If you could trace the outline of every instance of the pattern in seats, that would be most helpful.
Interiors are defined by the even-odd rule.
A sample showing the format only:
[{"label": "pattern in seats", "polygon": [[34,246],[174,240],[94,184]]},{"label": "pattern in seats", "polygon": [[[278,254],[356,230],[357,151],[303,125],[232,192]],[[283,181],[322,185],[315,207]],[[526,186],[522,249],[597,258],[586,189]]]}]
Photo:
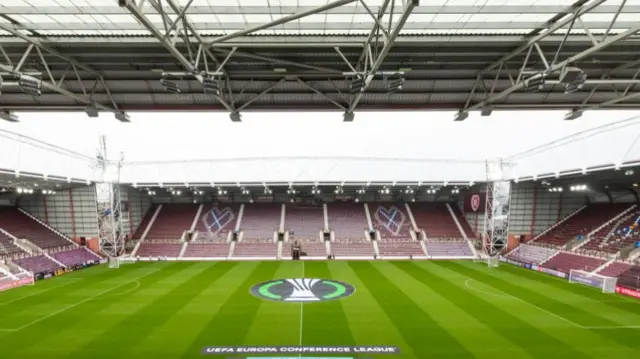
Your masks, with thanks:
[{"label": "pattern in seats", "polygon": [[199,231],[198,237],[198,241],[226,242],[229,232],[233,232],[237,219],[237,214],[239,211],[239,206],[235,205],[225,205],[220,204],[216,205],[205,205],[195,228]]},{"label": "pattern in seats", "polygon": [[273,241],[273,239],[244,239],[241,241],[236,243],[233,255],[235,257],[271,257],[275,258],[277,255],[277,245]]},{"label": "pattern in seats", "polygon": [[382,240],[393,239],[410,239],[411,223],[409,216],[405,213],[403,204],[385,203],[377,203],[375,204],[368,204],[370,213],[372,217],[373,227],[380,231],[380,236]]}]

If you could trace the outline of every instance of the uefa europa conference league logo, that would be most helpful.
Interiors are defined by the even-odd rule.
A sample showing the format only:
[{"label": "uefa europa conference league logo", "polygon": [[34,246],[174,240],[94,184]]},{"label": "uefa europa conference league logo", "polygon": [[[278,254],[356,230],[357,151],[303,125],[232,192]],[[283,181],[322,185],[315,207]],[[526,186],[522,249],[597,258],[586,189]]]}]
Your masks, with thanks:
[{"label": "uefa europa conference league logo", "polygon": [[346,283],[338,281],[326,279],[306,278],[293,278],[291,279],[280,279],[264,282],[256,285],[251,288],[251,293],[258,298],[274,301],[289,302],[317,302],[326,301],[344,298],[352,295],[355,291],[354,287]]}]

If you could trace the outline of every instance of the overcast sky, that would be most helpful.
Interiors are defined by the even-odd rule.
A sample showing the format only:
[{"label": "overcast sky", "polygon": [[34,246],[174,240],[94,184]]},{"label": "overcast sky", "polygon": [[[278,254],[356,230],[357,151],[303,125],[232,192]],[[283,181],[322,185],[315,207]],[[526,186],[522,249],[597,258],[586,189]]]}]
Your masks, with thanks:
[{"label": "overcast sky", "polygon": [[[353,123],[343,123],[341,113],[296,113],[290,112],[244,113],[241,124],[231,122],[227,114],[207,112],[157,113],[130,113],[132,123],[121,124],[110,114],[103,114],[98,118],[88,118],[84,112],[60,113],[19,113],[20,123],[0,122],[0,128],[20,133],[56,145],[94,156],[98,145],[98,137],[102,132],[108,136],[109,155],[113,160],[121,150],[128,161],[171,160],[295,156],[397,157],[401,158],[479,160],[509,156],[564,137],[640,115],[639,111],[591,111],[574,121],[563,121],[564,111],[495,111],[491,117],[481,117],[476,112],[463,122],[453,122],[453,112],[358,112]],[[587,138],[532,156],[518,158],[520,175],[593,165],[605,162],[619,162],[626,154],[626,160],[640,159],[640,142],[629,148],[640,133],[640,123],[635,119],[632,125]],[[18,147],[14,142],[0,137],[0,149],[5,148],[5,154],[14,154],[12,162],[0,155],[0,166],[5,168],[15,162],[15,155],[21,157],[21,167],[41,167],[52,158],[50,154],[45,156],[42,150],[24,146]],[[349,173],[341,173],[339,177],[349,177]]]}]

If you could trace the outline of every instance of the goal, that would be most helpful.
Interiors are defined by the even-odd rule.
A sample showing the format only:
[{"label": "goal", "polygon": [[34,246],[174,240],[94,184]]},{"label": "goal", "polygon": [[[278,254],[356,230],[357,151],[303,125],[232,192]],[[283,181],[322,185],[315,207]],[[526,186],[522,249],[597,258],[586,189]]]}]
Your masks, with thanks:
[{"label": "goal", "polygon": [[477,257],[472,260],[476,263],[488,263],[486,264],[490,267],[496,268],[494,267],[499,267],[500,261],[498,256],[490,257],[491,256],[487,257]]},{"label": "goal", "polygon": [[108,268],[119,268],[123,264],[127,264],[134,263],[135,260],[122,257],[109,257],[108,260]]},{"label": "goal", "polygon": [[569,276],[569,283],[577,283],[588,286],[599,288],[605,293],[615,293],[615,289],[617,284],[617,278],[605,276],[588,272],[583,270],[577,270],[571,269]]}]

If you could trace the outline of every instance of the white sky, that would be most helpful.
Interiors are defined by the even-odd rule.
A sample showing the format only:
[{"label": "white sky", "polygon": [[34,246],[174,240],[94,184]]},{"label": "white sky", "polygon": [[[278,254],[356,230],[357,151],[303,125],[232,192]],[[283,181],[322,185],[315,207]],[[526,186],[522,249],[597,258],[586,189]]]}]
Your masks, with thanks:
[{"label": "white sky", "polygon": [[[121,124],[110,114],[103,114],[98,118],[88,118],[84,112],[56,113],[19,113],[20,123],[0,122],[0,128],[30,136],[49,143],[93,156],[98,146],[98,135],[107,134],[111,160],[122,150],[126,161],[139,161],[265,157],[388,157],[420,159],[482,160],[512,155],[566,136],[640,115],[640,111],[591,111],[574,121],[562,121],[565,111],[495,111],[491,117],[481,117],[476,112],[463,122],[453,122],[453,112],[432,112],[358,112],[353,123],[343,123],[341,113],[246,112],[241,123],[232,123],[227,114],[207,112],[157,113],[131,113],[132,124]],[[308,180],[454,180],[482,180],[478,167],[464,165],[423,163],[362,161],[346,164],[312,161],[295,164],[296,169],[286,170],[287,163],[253,161],[232,167],[216,164],[215,181]],[[640,159],[640,142],[628,150],[640,133],[640,120],[633,125],[588,138],[539,154],[518,159],[518,176],[621,161],[626,154],[626,160]],[[18,166],[24,171],[59,173],[65,167],[74,167],[73,172],[82,171],[82,166],[35,148],[0,137],[0,168],[14,168]],[[163,165],[162,169],[137,167],[133,172],[122,172],[131,181],[143,182],[159,177],[162,182],[207,181],[209,167],[192,168],[181,165],[180,170]],[[395,166],[391,177],[380,174],[381,169]]]}]

